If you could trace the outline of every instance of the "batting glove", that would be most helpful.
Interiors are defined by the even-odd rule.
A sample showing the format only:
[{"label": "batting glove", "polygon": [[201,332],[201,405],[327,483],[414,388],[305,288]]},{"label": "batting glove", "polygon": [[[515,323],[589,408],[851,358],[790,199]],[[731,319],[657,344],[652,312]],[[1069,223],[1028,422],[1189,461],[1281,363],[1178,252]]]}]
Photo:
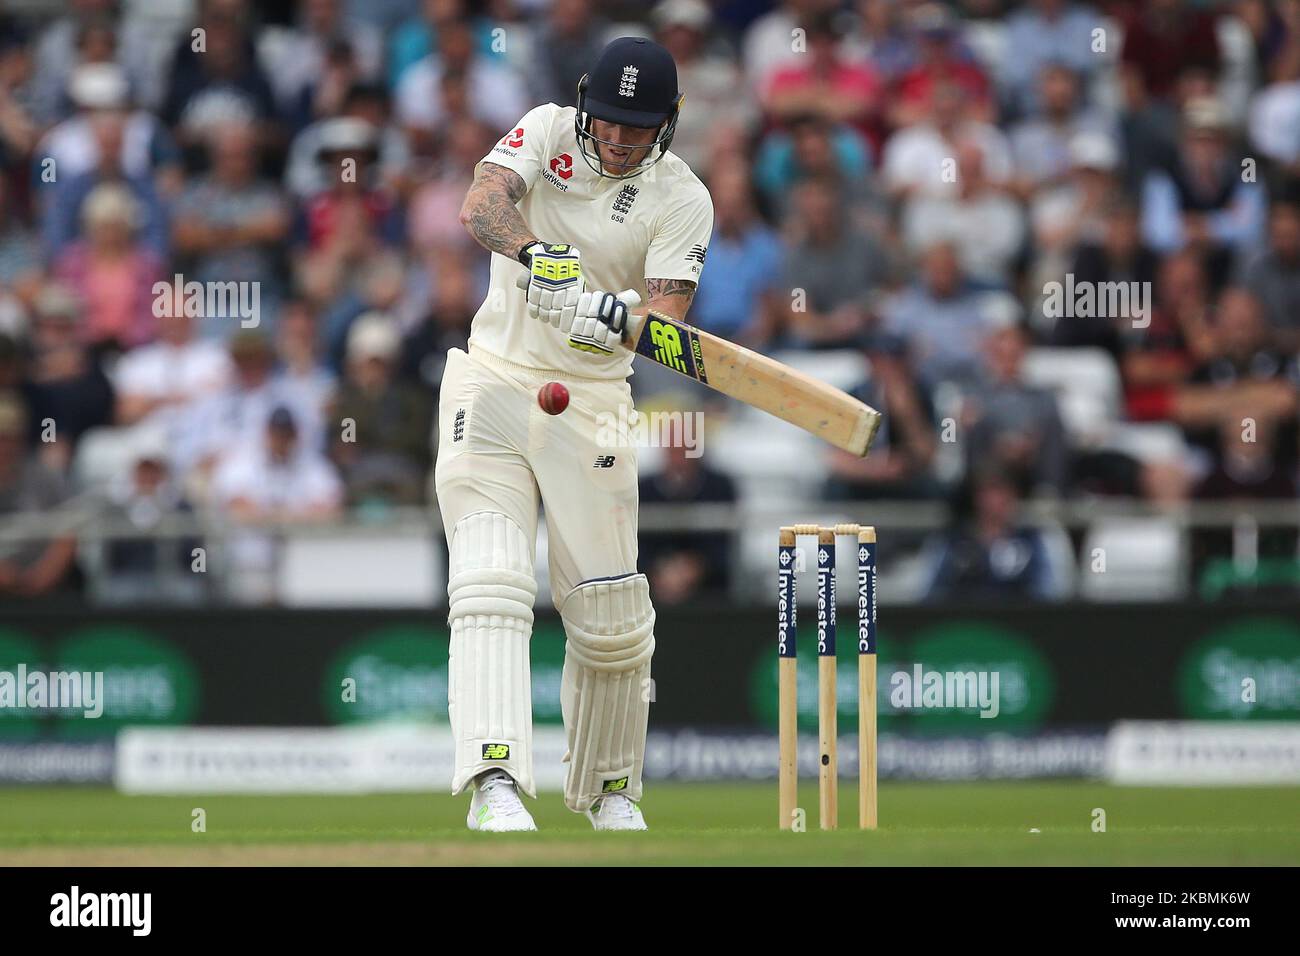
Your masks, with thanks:
[{"label": "batting glove", "polygon": [[528,313],[531,317],[546,322],[565,333],[570,332],[585,285],[582,274],[580,252],[575,246],[564,244],[550,244],[537,242],[526,248],[521,256],[528,259],[529,272],[527,290]]},{"label": "batting glove", "polygon": [[601,291],[581,293],[569,337],[569,345],[578,350],[607,355],[612,354],[614,344],[622,340],[628,323],[629,304],[612,293]]}]

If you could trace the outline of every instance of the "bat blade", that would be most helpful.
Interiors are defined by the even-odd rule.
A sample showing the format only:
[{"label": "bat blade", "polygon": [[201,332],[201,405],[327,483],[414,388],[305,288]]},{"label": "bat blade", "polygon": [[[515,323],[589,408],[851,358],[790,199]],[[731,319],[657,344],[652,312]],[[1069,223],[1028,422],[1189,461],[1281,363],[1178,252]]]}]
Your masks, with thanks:
[{"label": "bat blade", "polygon": [[[633,316],[623,345],[637,354],[737,400],[775,416],[861,458],[869,452],[882,419],[881,413],[842,391],[778,361],[655,310],[648,310],[643,317]],[[641,300],[635,290],[626,290],[617,296],[633,309]],[[527,272],[516,281],[521,290],[529,284]]]},{"label": "bat blade", "polygon": [[878,411],[838,389],[778,361],[654,310],[648,311],[636,337],[625,343],[640,355],[726,395],[775,416],[861,458],[868,453],[883,418]]}]

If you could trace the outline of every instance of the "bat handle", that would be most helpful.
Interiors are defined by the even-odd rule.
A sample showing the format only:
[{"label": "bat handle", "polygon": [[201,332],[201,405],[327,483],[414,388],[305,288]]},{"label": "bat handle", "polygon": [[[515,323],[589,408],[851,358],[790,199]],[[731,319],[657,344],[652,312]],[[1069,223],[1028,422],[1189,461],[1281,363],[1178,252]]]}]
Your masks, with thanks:
[{"label": "bat handle", "polygon": [[[630,312],[642,303],[641,295],[634,289],[626,289],[615,296],[626,305]],[[522,291],[526,290],[529,284],[531,276],[531,272],[524,272],[518,276],[515,283],[517,288]],[[624,332],[625,342],[634,332],[636,327],[629,322],[629,329]]]}]

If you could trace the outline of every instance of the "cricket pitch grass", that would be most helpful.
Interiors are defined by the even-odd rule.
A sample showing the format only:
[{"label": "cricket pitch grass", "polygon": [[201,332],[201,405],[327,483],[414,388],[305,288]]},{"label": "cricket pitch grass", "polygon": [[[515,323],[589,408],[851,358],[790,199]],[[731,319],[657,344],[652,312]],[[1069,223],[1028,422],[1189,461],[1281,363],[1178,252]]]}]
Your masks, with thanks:
[{"label": "cricket pitch grass", "polygon": [[[807,832],[778,832],[775,783],[649,785],[642,806],[651,829],[647,834],[596,834],[584,818],[568,812],[555,792],[528,803],[541,831],[533,834],[476,834],[464,829],[468,798],[428,794],[334,796],[126,796],[104,788],[0,788],[0,866],[161,865],[623,865],[1300,865],[1300,788],[1142,789],[1083,782],[883,784],[879,795],[881,829],[864,833],[856,828],[856,789],[846,780],[840,790],[841,830],[829,834],[818,830],[816,783],[808,780],[800,790],[800,806],[807,810]],[[206,816],[206,832],[192,832],[195,809]],[[1105,813],[1105,832],[1095,831],[1098,810]]]}]

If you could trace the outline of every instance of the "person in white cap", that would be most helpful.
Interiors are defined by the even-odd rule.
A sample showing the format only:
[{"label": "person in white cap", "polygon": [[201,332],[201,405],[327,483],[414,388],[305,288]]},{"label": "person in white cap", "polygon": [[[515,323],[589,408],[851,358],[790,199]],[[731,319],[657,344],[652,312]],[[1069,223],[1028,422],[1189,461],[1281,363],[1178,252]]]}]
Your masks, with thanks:
[{"label": "person in white cap", "polygon": [[1214,284],[1222,283],[1231,255],[1251,248],[1263,238],[1266,221],[1267,200],[1263,184],[1243,181],[1241,163],[1230,139],[1230,121],[1220,101],[1210,95],[1190,98],[1183,107],[1182,133],[1176,155],[1166,169],[1148,173],[1142,189],[1142,231],[1148,245],[1163,254],[1190,247],[1208,256]]},{"label": "person in white cap", "polygon": [[1120,154],[1116,142],[1104,133],[1082,132],[1070,139],[1068,150],[1070,174],[1067,180],[1054,188],[1041,189],[1032,199],[1029,210],[1034,239],[1036,273],[1041,276],[1041,282],[1060,280],[1066,271],[1069,258],[1081,242],[1099,243],[1105,234],[1105,215],[1117,197]]},{"label": "person in white cap", "polygon": [[354,319],[347,336],[345,376],[338,393],[333,415],[338,420],[352,423],[352,432],[345,439],[333,441],[333,458],[341,471],[353,502],[368,501],[417,505],[424,497],[429,465],[433,415],[425,392],[397,377],[402,341],[396,321],[384,312],[369,312]]},{"label": "person in white cap", "polygon": [[[568,638],[560,698],[569,746],[564,802],[600,830],[640,830],[646,826],[640,807],[655,619],[646,576],[638,572],[636,446],[605,434],[601,421],[624,421],[631,412],[631,352],[620,343],[628,330],[629,306],[641,302],[682,319],[691,305],[712,231],[713,211],[709,193],[686,164],[669,150],[682,100],[672,55],[653,41],[625,36],[610,43],[578,86],[577,108],[546,104],[530,111],[503,135],[479,165],[460,218],[477,241],[493,252],[489,294],[473,320],[468,353],[453,348],[442,380],[436,487],[449,545],[449,708],[455,747],[453,793],[474,787],[467,824],[475,830],[533,830],[534,823],[518,794],[536,795],[531,740],[529,649],[536,585],[533,569],[539,502],[545,502],[552,590]],[[571,397],[566,412],[550,417],[538,406],[538,389],[552,380],[564,383]]]},{"label": "person in white cap", "polygon": [[[153,113],[134,108],[126,72],[115,63],[89,63],[76,67],[68,80],[67,94],[76,110],[71,116],[51,128],[38,144],[35,155],[42,161],[51,161],[61,183],[104,167],[107,159],[100,154],[104,144],[111,143],[118,153],[108,159],[128,177],[148,177],[160,170],[169,170],[179,162],[173,141]],[[108,125],[117,127],[111,133],[100,128]]]}]

